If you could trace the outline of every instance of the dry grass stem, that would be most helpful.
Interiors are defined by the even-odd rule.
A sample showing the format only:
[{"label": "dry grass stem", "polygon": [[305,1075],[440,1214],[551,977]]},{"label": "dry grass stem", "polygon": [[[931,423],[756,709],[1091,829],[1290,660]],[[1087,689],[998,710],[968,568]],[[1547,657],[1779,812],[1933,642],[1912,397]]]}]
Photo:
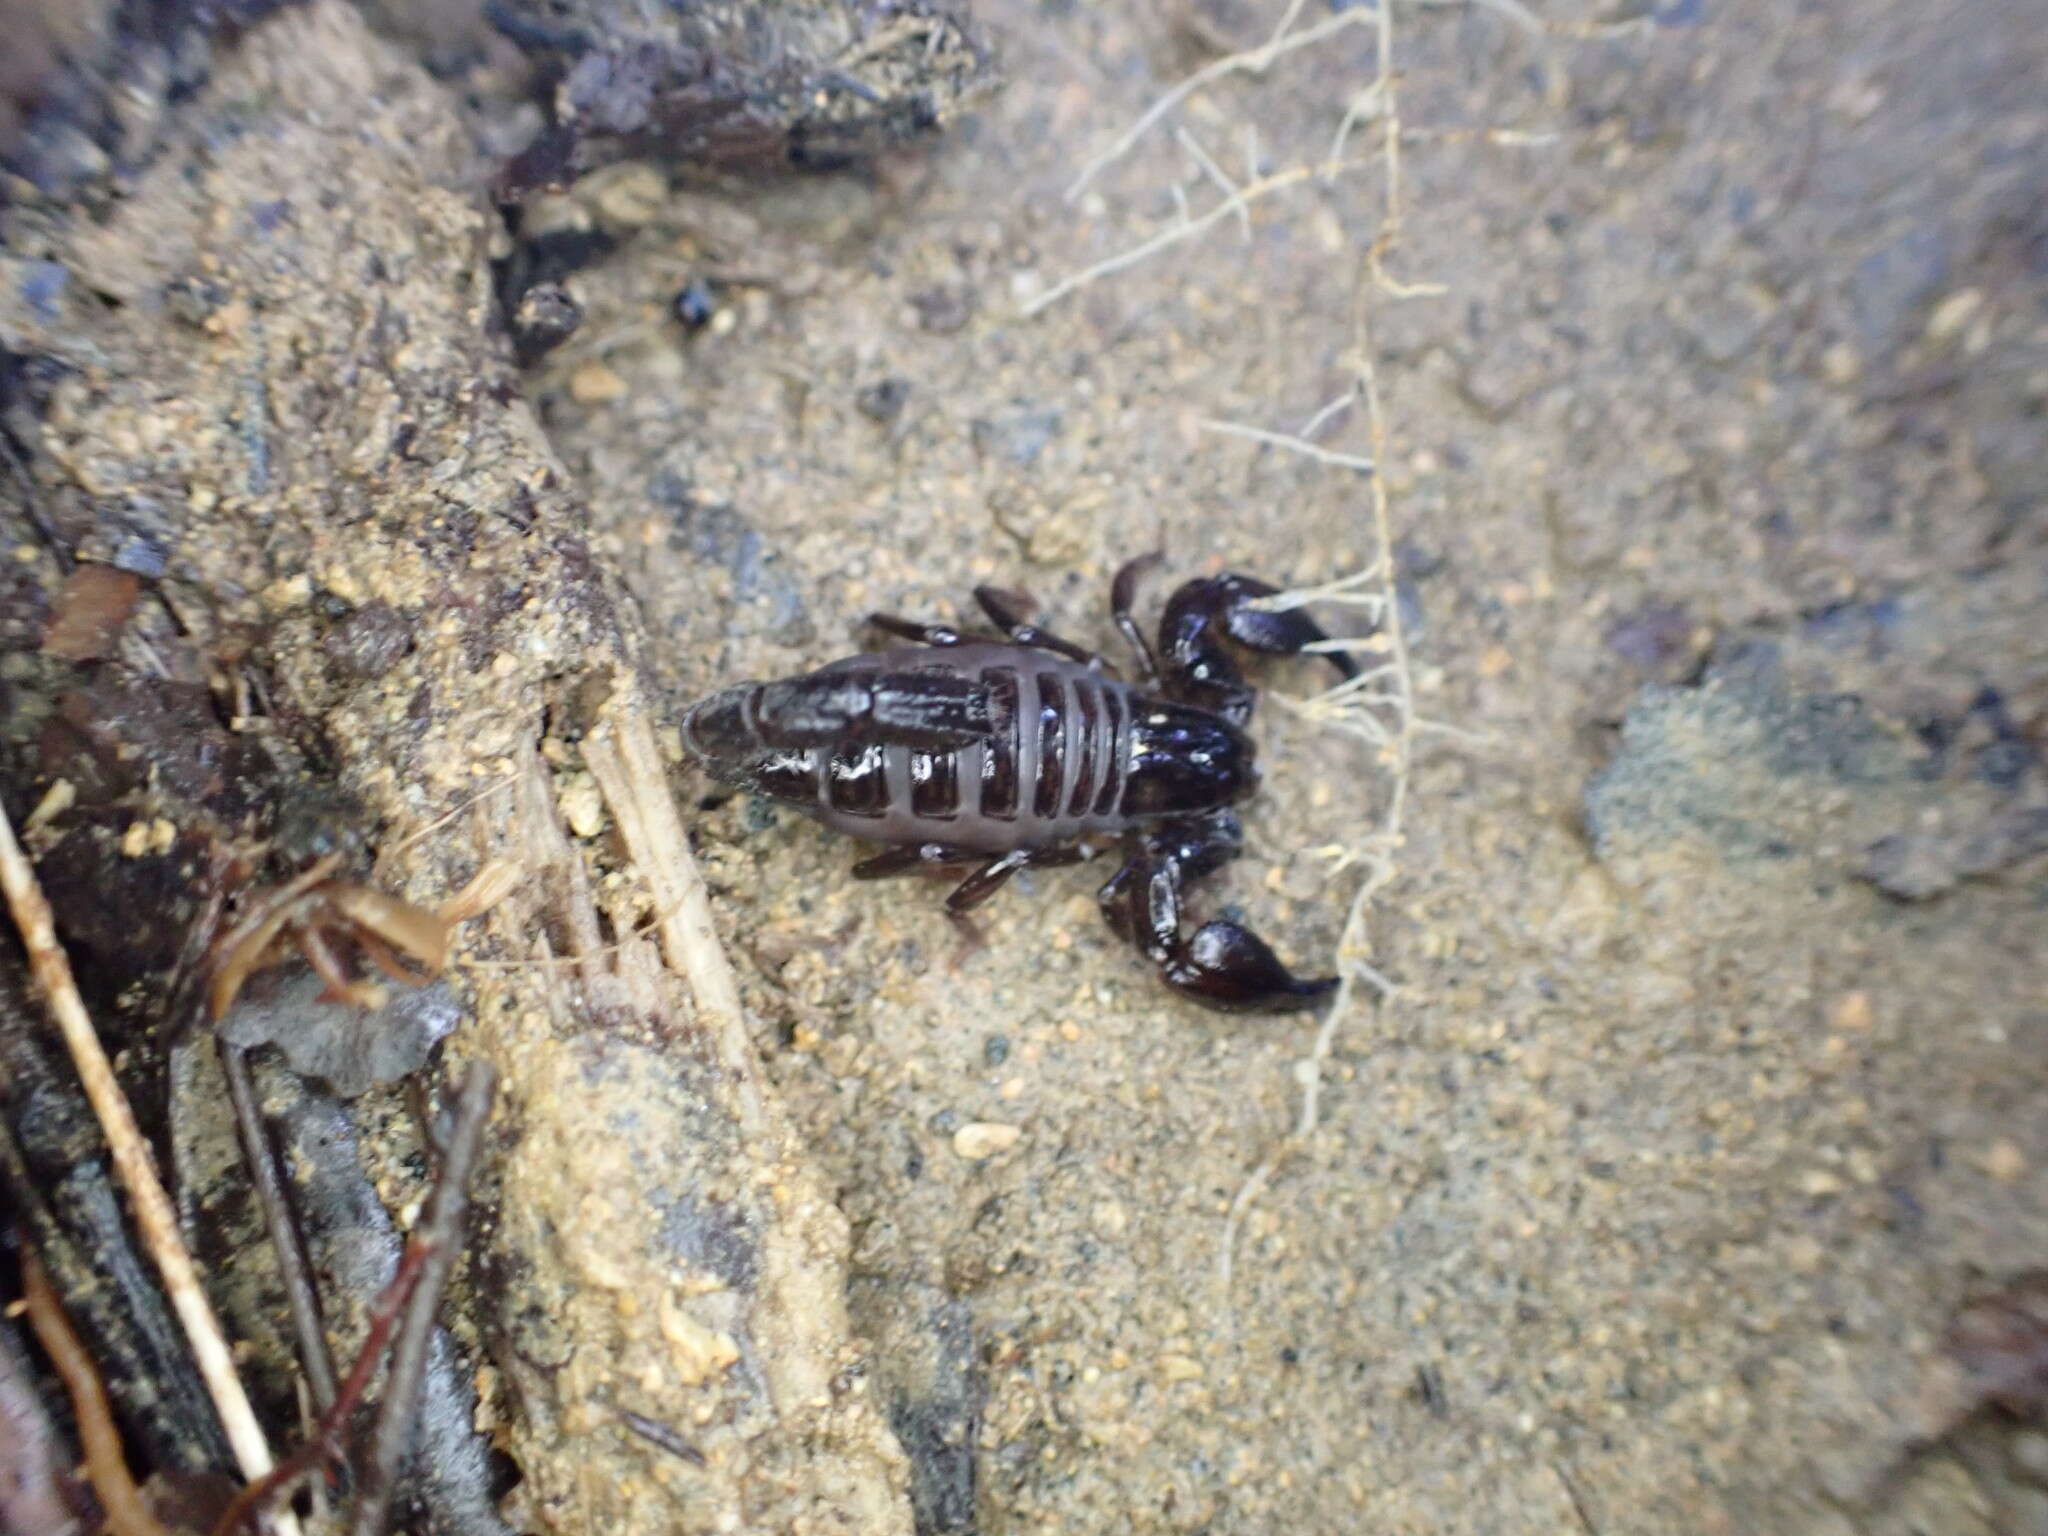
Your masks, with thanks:
[{"label": "dry grass stem", "polygon": [[493,859],[486,862],[464,887],[437,907],[436,913],[441,920],[452,925],[465,923],[491,910],[523,882],[527,872],[521,865],[506,859]]},{"label": "dry grass stem", "polygon": [[1320,177],[1330,179],[1340,173],[1362,168],[1364,162],[1340,162],[1294,166],[1246,185],[1201,213],[1175,222],[1148,239],[1066,277],[1028,302],[1020,312],[1023,319],[1036,315],[1068,295],[1101,279],[1139,264],[1162,251],[1203,232],[1225,218],[1274,193]]},{"label": "dry grass stem", "polygon": [[1238,197],[1240,187],[1208,153],[1195,136],[1185,127],[1176,128],[1176,139],[1204,173],[1227,199],[1235,199],[1242,233],[1246,242],[1250,243],[1253,237],[1249,208]]},{"label": "dry grass stem", "polygon": [[1374,461],[1370,458],[1326,448],[1299,436],[1237,423],[1204,418],[1199,424],[1203,430],[1244,439],[1298,453],[1319,463],[1369,473],[1374,470]]},{"label": "dry grass stem", "polygon": [[1378,118],[1386,108],[1386,94],[1378,81],[1353,96],[1344,113],[1331,143],[1329,159],[1340,159],[1353,129],[1360,123]]},{"label": "dry grass stem", "polygon": [[1419,9],[1464,7],[1469,6],[1492,11],[1506,19],[1531,36],[1542,36],[1551,29],[1550,25],[1537,16],[1518,0],[1407,0]]},{"label": "dry grass stem", "polygon": [[447,810],[395,842],[381,849],[372,867],[373,878],[383,879],[389,863],[399,854],[489,796],[516,783],[520,775],[514,770],[491,781]]},{"label": "dry grass stem", "polygon": [[663,956],[670,968],[683,976],[693,995],[697,1024],[708,1033],[731,1078],[737,1113],[748,1130],[764,1130],[769,1123],[769,1105],[760,1090],[755,1048],[747,1029],[736,974],[715,925],[708,890],[685,835],[661,757],[643,707],[636,697],[624,696],[608,707],[603,725],[585,736],[584,762],[597,781],[634,866],[642,873],[656,908]]},{"label": "dry grass stem", "polygon": [[[1305,1145],[1319,1125],[1326,1066],[1338,1035],[1364,986],[1383,1002],[1397,995],[1398,985],[1367,960],[1369,915],[1375,898],[1399,874],[1394,854],[1403,844],[1413,740],[1418,726],[1412,708],[1412,675],[1399,606],[1392,591],[1391,514],[1384,478],[1374,475],[1369,482],[1373,529],[1380,555],[1375,565],[1380,586],[1378,611],[1390,659],[1379,671],[1380,680],[1393,686],[1377,692],[1353,678],[1298,706],[1298,712],[1378,746],[1388,771],[1388,805],[1375,832],[1361,841],[1352,860],[1365,870],[1350,904],[1338,946],[1339,986],[1305,1057],[1296,1062],[1295,1075],[1302,1092],[1293,1130],[1254,1168],[1233,1198],[1220,1247],[1217,1279],[1227,1306],[1233,1276],[1236,1239],[1247,1211],[1290,1153]],[[1359,381],[1374,457],[1385,457],[1387,432],[1371,344],[1367,295],[1363,288],[1355,301],[1355,324],[1359,337]]]},{"label": "dry grass stem", "polygon": [[[1066,201],[1074,201],[1107,168],[1125,156],[1167,114],[1206,87],[1234,75],[1263,76],[1279,59],[1321,42],[1351,26],[1372,22],[1383,36],[1391,29],[1391,0],[1371,10],[1357,8],[1341,11],[1301,31],[1294,30],[1305,0],[1291,0],[1265,43],[1220,57],[1190,74],[1152,103],[1112,144],[1086,162],[1065,193]],[[1572,35],[1607,35],[1641,28],[1642,22],[1596,24],[1589,27],[1560,27],[1542,20],[1518,0],[1404,0],[1418,9],[1479,8],[1498,14],[1529,36]],[[1334,139],[1330,160],[1339,160],[1342,146],[1358,122],[1380,115],[1392,86],[1383,61],[1377,79],[1352,97]]]},{"label": "dry grass stem", "polygon": [[[252,1480],[265,1476],[275,1462],[233,1363],[232,1355],[178,1228],[175,1210],[155,1170],[153,1158],[83,1005],[67,957],[57,940],[52,913],[6,815],[0,812],[0,883],[22,938],[33,976],[72,1056],[88,1098],[108,1140],[112,1157],[130,1196],[142,1241],[158,1268],[242,1473]],[[297,1520],[284,1511],[276,1518],[280,1531],[296,1536]]]},{"label": "dry grass stem", "polygon": [[[1294,1064],[1301,1095],[1293,1129],[1252,1170],[1232,1201],[1220,1243],[1218,1277],[1222,1302],[1229,1303],[1237,1238],[1246,1214],[1287,1157],[1306,1144],[1319,1125],[1327,1061],[1364,988],[1382,1003],[1397,994],[1394,982],[1368,960],[1370,912],[1378,896],[1398,876],[1397,854],[1403,843],[1416,724],[1407,640],[1394,586],[1392,518],[1385,477],[1375,473],[1367,481],[1375,557],[1364,572],[1312,592],[1284,594],[1273,603],[1366,598],[1387,663],[1366,681],[1344,683],[1299,706],[1302,715],[1372,744],[1387,772],[1387,803],[1375,830],[1356,842],[1340,862],[1362,866],[1362,876],[1349,905],[1338,946],[1339,985],[1305,1056]],[[1403,135],[1397,87],[1391,0],[1382,0],[1374,12],[1376,78],[1368,85],[1382,129],[1381,227],[1353,290],[1353,382],[1344,393],[1317,412],[1310,425],[1317,430],[1355,402],[1363,406],[1372,462],[1386,462],[1388,434],[1376,367],[1370,306],[1393,289],[1384,274],[1385,257],[1399,242],[1403,212],[1400,151]],[[1515,0],[1501,0],[1503,6],[1535,23]]]},{"label": "dry grass stem", "polygon": [[[1274,612],[1314,604],[1364,607],[1369,610],[1385,607],[1389,600],[1389,568],[1385,555],[1380,555],[1359,570],[1322,584],[1296,588],[1254,601],[1253,606]],[[1379,649],[1377,634],[1344,643],[1353,648]]]},{"label": "dry grass stem", "polygon": [[1289,30],[1302,7],[1300,0],[1293,0],[1270,39],[1259,47],[1223,56],[1194,72],[1154,102],[1110,147],[1088,160],[1065,194],[1068,201],[1076,200],[1100,172],[1123,157],[1162,118],[1177,105],[1210,84],[1234,74],[1262,75],[1278,59],[1321,41],[1369,18],[1371,13],[1360,10],[1345,10],[1297,33]]},{"label": "dry grass stem", "polygon": [[699,1011],[716,1020],[721,1031],[739,1031],[732,1044],[744,1057],[753,1049],[744,1037],[743,1014],[736,975],[716,930],[706,887],[688,847],[659,754],[642,717],[631,711],[614,711],[610,729],[586,737],[585,758],[656,901],[660,931],[669,963],[689,981]]},{"label": "dry grass stem", "polygon": [[1357,404],[1355,388],[1347,388],[1313,413],[1304,423],[1295,436],[1305,441],[1313,440],[1325,425]]}]

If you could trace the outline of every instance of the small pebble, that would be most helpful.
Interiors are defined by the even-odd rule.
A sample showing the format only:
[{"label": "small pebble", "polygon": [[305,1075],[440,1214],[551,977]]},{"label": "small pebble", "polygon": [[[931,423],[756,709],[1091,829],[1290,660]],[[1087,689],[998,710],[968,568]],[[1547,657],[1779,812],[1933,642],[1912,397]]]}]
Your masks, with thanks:
[{"label": "small pebble", "polygon": [[520,362],[529,364],[566,340],[582,323],[584,312],[581,305],[567,288],[560,282],[541,282],[529,287],[519,298],[511,318],[511,326]]},{"label": "small pebble", "polygon": [[1983,300],[1983,293],[1975,288],[1964,288],[1948,295],[1936,305],[1929,316],[1926,326],[1928,340],[1939,342],[1947,340],[1959,333],[1978,310]]},{"label": "small pebble", "polygon": [[32,831],[53,821],[64,813],[76,800],[76,787],[67,779],[59,778],[48,789],[23,823],[23,831]]},{"label": "small pebble", "polygon": [[691,279],[676,295],[672,307],[678,321],[686,328],[693,331],[700,330],[712,321],[718,310],[718,301],[715,289],[709,281],[700,276]]},{"label": "small pebble", "polygon": [[154,579],[163,575],[168,565],[168,553],[162,544],[147,534],[131,533],[124,537],[114,551],[109,563],[118,569],[148,579]]},{"label": "small pebble", "polygon": [[1830,1012],[1830,1024],[1834,1029],[1846,1031],[1866,1031],[1871,1028],[1874,1020],[1874,1012],[1870,996],[1866,991],[1856,990],[1844,994],[1836,1001]]},{"label": "small pebble", "polygon": [[558,799],[564,819],[573,833],[580,838],[595,837],[606,826],[602,791],[593,777],[587,774],[576,774],[565,779],[558,791]]},{"label": "small pebble", "polygon": [[1808,1235],[1800,1234],[1792,1239],[1784,1252],[1788,1267],[1796,1274],[1811,1275],[1819,1270],[1825,1258],[1824,1250],[1818,1241]]},{"label": "small pebble", "polygon": [[322,635],[322,648],[344,676],[360,680],[383,675],[411,648],[410,626],[404,616],[384,602],[374,601],[349,612]]},{"label": "small pebble", "polygon": [[855,408],[864,416],[880,425],[889,425],[899,418],[907,402],[911,387],[908,381],[898,377],[889,377],[860,387],[855,396]]},{"label": "small pebble", "polygon": [[2048,1486],[2048,1435],[2035,1431],[2022,1431],[2012,1436],[2009,1453],[2015,1474],[2020,1479],[2042,1486]]},{"label": "small pebble", "polygon": [[1164,1379],[1170,1382],[1197,1380],[1204,1375],[1202,1364],[1189,1356],[1174,1354],[1161,1355],[1159,1360],[1160,1372]]},{"label": "small pebble", "polygon": [[953,1134],[952,1144],[957,1156],[970,1161],[984,1160],[1014,1147],[1022,1137],[1021,1127],[995,1122],[970,1122],[959,1127]]},{"label": "small pebble", "polygon": [[227,301],[227,293],[216,282],[197,276],[187,275],[173,279],[164,290],[165,307],[175,318],[195,328],[201,328]]},{"label": "small pebble", "polygon": [[590,200],[600,221],[608,228],[624,232],[643,227],[658,217],[666,203],[669,190],[666,176],[652,165],[643,162],[624,165],[590,178],[598,184],[590,190]]},{"label": "small pebble", "polygon": [[923,291],[912,296],[910,302],[922,329],[933,334],[951,334],[963,328],[972,316],[976,306],[973,291],[965,287],[946,287],[942,286]]},{"label": "small pebble", "polygon": [[1983,1164],[1985,1172],[2000,1183],[2015,1182],[2026,1170],[2026,1159],[2018,1144],[2007,1138],[2001,1138],[1992,1143],[1985,1155]]},{"label": "small pebble", "polygon": [[597,405],[613,402],[623,397],[629,391],[625,380],[614,370],[602,362],[590,362],[576,369],[569,380],[569,391],[573,399],[583,405]]}]

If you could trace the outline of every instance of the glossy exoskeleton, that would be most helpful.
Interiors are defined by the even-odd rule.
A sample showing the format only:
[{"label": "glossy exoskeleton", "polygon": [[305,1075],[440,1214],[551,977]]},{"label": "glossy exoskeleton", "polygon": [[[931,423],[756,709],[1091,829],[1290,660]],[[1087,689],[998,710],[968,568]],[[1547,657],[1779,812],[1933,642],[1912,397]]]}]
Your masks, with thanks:
[{"label": "glossy exoskeleton", "polygon": [[[1309,1007],[1335,987],[1334,978],[1297,979],[1258,936],[1236,923],[1215,919],[1182,936],[1184,888],[1240,853],[1243,833],[1231,806],[1256,788],[1255,748],[1245,729],[1255,700],[1225,646],[1289,655],[1327,637],[1306,612],[1254,606],[1277,589],[1236,573],[1187,581],[1167,601],[1154,650],[1129,612],[1140,576],[1161,557],[1154,553],[1126,564],[1112,583],[1112,618],[1135,651],[1144,681],[1126,682],[1106,659],[1027,622],[1031,599],[984,586],[974,594],[1003,639],[876,613],[875,628],[916,644],[847,658],[797,678],[737,685],[699,701],[685,715],[684,745],[713,776],[790,805],[834,830],[895,846],[854,866],[857,878],[878,878],[938,865],[978,865],[947,899],[948,913],[963,917],[1021,869],[1077,862],[1118,841],[1125,861],[1098,894],[1109,927],[1153,960],[1170,988],[1215,1009],[1274,1010]],[[1345,654],[1327,656],[1345,678],[1357,671]]]}]

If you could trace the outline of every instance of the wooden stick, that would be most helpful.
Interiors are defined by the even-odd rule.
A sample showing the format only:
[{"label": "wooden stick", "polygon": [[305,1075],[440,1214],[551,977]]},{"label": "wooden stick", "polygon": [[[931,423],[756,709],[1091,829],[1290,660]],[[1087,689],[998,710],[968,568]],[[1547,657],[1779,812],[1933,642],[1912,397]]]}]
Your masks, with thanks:
[{"label": "wooden stick", "polygon": [[407,1251],[421,1253],[420,1275],[393,1346],[384,1396],[373,1433],[369,1462],[361,1469],[356,1506],[348,1528],[352,1536],[382,1536],[405,1455],[410,1448],[424,1371],[442,1294],[460,1250],[470,1178],[478,1157],[495,1090],[495,1070],[480,1059],[468,1065],[441,1173]]},{"label": "wooden stick", "polygon": [[334,1365],[322,1325],[317,1294],[293,1218],[276,1159],[262,1119],[245,1051],[216,1035],[215,1042],[242,1137],[246,1161],[278,1263],[315,1416],[325,1416],[336,1399],[337,1387]]},{"label": "wooden stick", "polygon": [[312,1436],[263,1479],[246,1485],[230,1503],[215,1526],[213,1536],[230,1536],[242,1523],[272,1500],[287,1494],[314,1471],[342,1454],[347,1421],[359,1404],[384,1355],[393,1330],[416,1286],[430,1250],[429,1244],[419,1241],[407,1245],[393,1279],[373,1309],[365,1338],[348,1377],[327,1406]]},{"label": "wooden stick", "polygon": [[[142,1241],[157,1266],[241,1470],[250,1481],[264,1477],[275,1463],[234,1365],[230,1351],[179,1230],[174,1208],[157,1174],[153,1158],[84,1007],[67,958],[56,937],[53,915],[4,811],[0,809],[0,885],[23,940],[32,973],[71,1054],[131,1200]],[[298,1536],[298,1522],[287,1510],[276,1519],[285,1536]]]},{"label": "wooden stick", "polygon": [[89,1479],[115,1536],[171,1536],[148,1505],[128,1468],[103,1384],[93,1361],[72,1327],[35,1251],[24,1239],[20,1253],[25,1308],[32,1328],[71,1397]]}]

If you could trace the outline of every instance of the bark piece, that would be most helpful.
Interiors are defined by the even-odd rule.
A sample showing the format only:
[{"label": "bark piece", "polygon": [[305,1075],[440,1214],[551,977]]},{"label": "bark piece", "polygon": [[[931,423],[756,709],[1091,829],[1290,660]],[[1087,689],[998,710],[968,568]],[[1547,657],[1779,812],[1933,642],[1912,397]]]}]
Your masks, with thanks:
[{"label": "bark piece", "polygon": [[[22,300],[18,257],[0,254],[0,347],[53,361],[59,380],[37,427],[31,470],[45,499],[148,500],[163,509],[164,589],[202,656],[234,640],[263,661],[261,706],[325,744],[312,768],[378,855],[377,884],[424,906],[446,900],[493,857],[525,869],[524,886],[463,931],[451,978],[468,1015],[443,1050],[496,1064],[505,1106],[478,1196],[495,1210],[452,1329],[496,1360],[479,1409],[524,1475],[508,1515],[524,1527],[901,1532],[910,1529],[906,1466],[864,1382],[844,1308],[845,1223],[765,1082],[671,802],[634,637],[585,541],[586,510],[546,445],[494,327],[485,208],[466,178],[471,156],[455,110],[429,77],[372,38],[352,9],[336,2],[291,9],[255,27],[171,124],[158,157],[103,219],[66,218],[44,238],[70,278],[46,307]],[[573,840],[558,822],[555,778],[591,748],[620,839]],[[381,646],[376,668],[337,664],[328,633],[376,603],[405,622],[409,644]],[[625,1414],[688,1429],[701,1467],[634,1431]],[[417,1145],[388,1126],[368,1127],[365,1156],[399,1160]],[[195,327],[171,299],[202,279],[220,300]],[[636,932],[657,911],[660,946]]]}]

